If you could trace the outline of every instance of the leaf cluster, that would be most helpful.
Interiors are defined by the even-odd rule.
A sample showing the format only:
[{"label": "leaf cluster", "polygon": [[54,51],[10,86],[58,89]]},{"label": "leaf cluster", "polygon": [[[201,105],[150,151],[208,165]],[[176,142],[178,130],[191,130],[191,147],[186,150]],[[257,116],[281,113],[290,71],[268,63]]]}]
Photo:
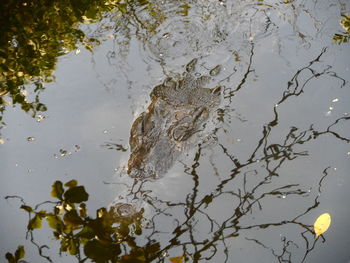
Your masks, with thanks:
[{"label": "leaf cluster", "polygon": [[14,254],[12,254],[8,252],[5,256],[8,262],[9,263],[18,263],[23,262],[25,261],[21,260],[25,256],[25,252],[24,247],[20,245],[16,250]]},{"label": "leaf cluster", "polygon": [[[0,111],[3,112],[6,104],[18,104],[26,112],[31,112],[34,117],[37,111],[46,111],[46,106],[40,102],[38,93],[44,89],[43,83],[52,82],[54,78],[53,74],[58,57],[76,49],[78,44],[84,45],[87,49],[91,51],[94,45],[99,43],[97,39],[87,37],[79,27],[80,23],[88,23],[95,22],[101,19],[104,13],[115,8],[108,0],[79,0],[75,1],[63,0],[34,0],[30,1],[18,0],[9,0],[5,1],[0,1],[0,25],[1,29],[0,46]],[[36,95],[33,101],[28,101],[25,90],[25,84],[35,84],[34,91]],[[9,97],[11,101],[5,101],[5,95]]]},{"label": "leaf cluster", "polygon": [[[143,210],[138,212],[130,218],[117,217],[112,208],[109,210],[103,207],[97,210],[95,218],[88,216],[86,202],[88,199],[89,195],[83,186],[79,186],[76,180],[72,180],[64,184],[60,181],[57,181],[52,185],[51,196],[58,200],[57,202],[49,202],[53,204],[53,212],[42,210],[38,211],[27,205],[22,205],[21,208],[29,213],[29,221],[26,229],[30,232],[41,227],[44,220],[53,231],[54,238],[60,241],[60,253],[65,252],[77,257],[81,263],[88,258],[95,262],[101,263],[108,262],[149,262],[150,257],[154,258],[157,253],[160,249],[159,243],[152,242],[144,247],[139,247],[136,243],[133,235],[142,235],[142,216]],[[128,247],[128,253],[122,254],[122,247]]]},{"label": "leaf cluster", "polygon": [[350,16],[348,15],[342,15],[342,19],[340,20],[340,24],[343,28],[345,30],[341,33],[343,34],[334,34],[333,39],[334,43],[339,44],[345,43],[349,42],[350,38]]}]

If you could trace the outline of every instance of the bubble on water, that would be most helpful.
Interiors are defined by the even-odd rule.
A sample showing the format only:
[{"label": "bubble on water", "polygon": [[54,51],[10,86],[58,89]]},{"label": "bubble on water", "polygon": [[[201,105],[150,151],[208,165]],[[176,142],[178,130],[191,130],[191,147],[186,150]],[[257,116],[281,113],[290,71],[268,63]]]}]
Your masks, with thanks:
[{"label": "bubble on water", "polygon": [[339,100],[340,99],[336,98],[331,101],[333,102],[338,102]]},{"label": "bubble on water", "polygon": [[45,118],[45,116],[39,114],[36,121],[39,122],[43,121]]},{"label": "bubble on water", "polygon": [[35,137],[27,137],[27,141],[34,141],[35,139]]},{"label": "bubble on water", "polygon": [[4,144],[5,143],[4,139],[0,138],[0,144]]},{"label": "bubble on water", "polygon": [[350,152],[347,152],[347,155],[350,156]]},{"label": "bubble on water", "polygon": [[166,39],[170,37],[170,33],[164,33],[162,37]]},{"label": "bubble on water", "polygon": [[108,130],[103,130],[103,133],[106,134],[108,133]]},{"label": "bubble on water", "polygon": [[283,198],[281,199],[285,199],[287,197],[284,193],[281,197]]},{"label": "bubble on water", "polygon": [[333,107],[329,107],[329,109],[330,111],[334,109]]},{"label": "bubble on water", "polygon": [[67,155],[71,155],[71,152],[66,151],[68,150],[60,149],[59,152],[60,152],[60,156],[63,157]]}]

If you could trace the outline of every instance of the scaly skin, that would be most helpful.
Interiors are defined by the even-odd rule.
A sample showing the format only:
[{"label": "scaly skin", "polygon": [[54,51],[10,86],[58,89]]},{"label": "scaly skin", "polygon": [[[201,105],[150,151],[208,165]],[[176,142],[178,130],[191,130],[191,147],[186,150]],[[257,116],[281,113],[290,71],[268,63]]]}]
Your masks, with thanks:
[{"label": "scaly skin", "polygon": [[195,65],[197,61],[194,58],[186,67],[186,71],[181,78],[177,80],[170,78],[165,79],[163,83],[155,87],[152,91],[150,96],[152,100],[146,111],[141,114],[134,122],[131,129],[129,142],[131,149],[131,154],[128,163],[128,175],[134,178],[158,178],[164,175],[172,166],[181,153],[199,142],[199,138],[195,135],[203,129],[205,124],[208,120],[210,115],[220,104],[221,92],[221,88],[210,89],[204,87],[210,80],[210,76],[203,76],[196,78],[190,73],[194,71]]}]

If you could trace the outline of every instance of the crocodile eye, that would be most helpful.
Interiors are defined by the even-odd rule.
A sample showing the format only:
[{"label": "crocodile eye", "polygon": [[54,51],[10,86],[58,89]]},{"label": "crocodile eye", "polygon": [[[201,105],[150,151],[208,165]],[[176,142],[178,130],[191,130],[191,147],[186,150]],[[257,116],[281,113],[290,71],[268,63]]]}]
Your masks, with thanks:
[{"label": "crocodile eye", "polygon": [[183,141],[187,139],[192,135],[191,130],[188,126],[189,125],[181,125],[173,128],[172,133],[172,138],[176,141]]},{"label": "crocodile eye", "polygon": [[218,86],[218,87],[211,89],[211,93],[215,95],[220,95],[222,88],[222,86]]}]

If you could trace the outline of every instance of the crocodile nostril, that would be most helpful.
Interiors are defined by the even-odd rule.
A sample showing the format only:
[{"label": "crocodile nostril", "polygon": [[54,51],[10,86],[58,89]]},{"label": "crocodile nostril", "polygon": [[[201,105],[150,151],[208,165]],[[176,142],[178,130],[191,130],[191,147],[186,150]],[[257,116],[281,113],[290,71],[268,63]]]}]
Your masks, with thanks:
[{"label": "crocodile nostril", "polygon": [[197,64],[197,59],[195,58],[189,62],[186,66],[186,71],[189,72],[193,72],[195,68],[196,62]]},{"label": "crocodile nostril", "polygon": [[219,65],[217,65],[217,66],[210,70],[209,74],[211,75],[209,76],[215,76],[219,74],[221,70],[221,66]]}]

